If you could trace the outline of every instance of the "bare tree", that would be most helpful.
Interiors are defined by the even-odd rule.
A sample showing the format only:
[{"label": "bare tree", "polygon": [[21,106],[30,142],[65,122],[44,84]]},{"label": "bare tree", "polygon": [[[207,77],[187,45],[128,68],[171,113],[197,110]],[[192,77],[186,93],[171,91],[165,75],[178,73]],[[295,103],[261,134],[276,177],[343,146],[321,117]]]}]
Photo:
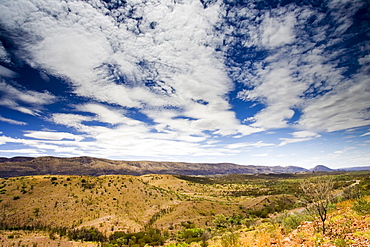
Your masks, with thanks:
[{"label": "bare tree", "polygon": [[334,196],[333,189],[334,191],[334,183],[332,177],[321,177],[314,180],[304,180],[300,186],[304,194],[305,200],[305,205],[306,209],[310,215],[314,217],[318,216],[321,222],[322,226],[322,233],[325,234],[326,228],[325,221],[326,223],[330,203]]}]

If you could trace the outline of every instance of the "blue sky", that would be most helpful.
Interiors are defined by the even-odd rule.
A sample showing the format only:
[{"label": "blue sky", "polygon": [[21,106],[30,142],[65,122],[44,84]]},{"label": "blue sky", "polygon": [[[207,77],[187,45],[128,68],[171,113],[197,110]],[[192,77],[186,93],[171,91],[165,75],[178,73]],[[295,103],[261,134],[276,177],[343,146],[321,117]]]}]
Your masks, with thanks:
[{"label": "blue sky", "polygon": [[62,157],[89,156],[123,160],[141,160],[203,162],[229,162],[248,165],[294,165],[308,168],[321,164],[334,168],[370,165],[370,23],[370,3],[364,0],[300,1],[207,1],[185,0],[181,1],[129,0],[18,0],[10,1],[0,0],[0,157],[52,155]]}]

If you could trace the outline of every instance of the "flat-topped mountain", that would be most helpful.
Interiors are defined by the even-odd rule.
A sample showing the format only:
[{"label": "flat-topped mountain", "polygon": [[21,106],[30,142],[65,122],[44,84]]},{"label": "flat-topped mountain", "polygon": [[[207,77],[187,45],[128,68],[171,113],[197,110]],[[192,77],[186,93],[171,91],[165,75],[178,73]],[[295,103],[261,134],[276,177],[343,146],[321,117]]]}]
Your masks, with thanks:
[{"label": "flat-topped mountain", "polygon": [[47,174],[54,175],[86,175],[95,176],[116,174],[117,175],[134,175],[157,174],[195,175],[249,174],[266,173],[288,173],[307,172],[308,170],[300,167],[292,166],[283,167],[281,166],[256,166],[250,165],[246,166],[229,163],[220,163],[216,164],[208,163],[163,162],[145,161],[121,161],[90,157],[82,156],[84,157],[64,158],[47,156],[34,158],[26,157],[0,158],[0,177],[8,177],[34,175],[43,175]]}]

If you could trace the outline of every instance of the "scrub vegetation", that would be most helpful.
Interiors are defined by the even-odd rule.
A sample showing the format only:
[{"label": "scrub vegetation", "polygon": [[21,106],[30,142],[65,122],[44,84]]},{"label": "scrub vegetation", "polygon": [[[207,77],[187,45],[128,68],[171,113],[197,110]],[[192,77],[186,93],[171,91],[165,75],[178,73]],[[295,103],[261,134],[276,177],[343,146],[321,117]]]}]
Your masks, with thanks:
[{"label": "scrub vegetation", "polygon": [[[208,177],[200,176],[147,175],[140,176],[112,175],[95,177],[91,176],[70,176],[66,175],[13,177],[0,179],[0,245],[39,246],[133,246],[137,247],[152,246],[276,246],[295,246],[299,243],[330,246],[348,246],[352,243],[360,241],[370,241],[368,224],[363,223],[370,219],[370,199],[370,172],[356,172],[346,173],[336,172],[330,173],[275,174],[241,175],[232,175]],[[321,190],[320,186],[330,186]],[[331,192],[324,195],[325,190]]]}]

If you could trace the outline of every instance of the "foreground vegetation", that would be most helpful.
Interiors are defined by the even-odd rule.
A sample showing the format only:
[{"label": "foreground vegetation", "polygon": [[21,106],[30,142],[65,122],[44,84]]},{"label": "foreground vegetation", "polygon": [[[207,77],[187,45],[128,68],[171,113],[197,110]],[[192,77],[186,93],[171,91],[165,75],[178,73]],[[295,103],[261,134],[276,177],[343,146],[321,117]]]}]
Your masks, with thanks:
[{"label": "foreground vegetation", "polygon": [[[164,175],[126,176],[102,176],[98,177],[78,176],[35,176],[0,179],[0,227],[1,231],[0,246],[11,246],[12,244],[20,246],[72,246],[77,244],[83,246],[171,246],[271,246],[296,246],[302,244],[306,246],[349,246],[359,240],[363,243],[370,238],[370,230],[366,227],[357,227],[370,219],[370,204],[368,196],[370,192],[370,172],[341,173],[337,172],[316,174],[231,175],[216,177],[193,177]],[[327,208],[327,214],[324,221],[318,219],[313,210],[309,215],[304,207],[312,203],[302,189],[302,181],[317,184],[317,181],[326,181],[331,178],[333,189]]]}]

